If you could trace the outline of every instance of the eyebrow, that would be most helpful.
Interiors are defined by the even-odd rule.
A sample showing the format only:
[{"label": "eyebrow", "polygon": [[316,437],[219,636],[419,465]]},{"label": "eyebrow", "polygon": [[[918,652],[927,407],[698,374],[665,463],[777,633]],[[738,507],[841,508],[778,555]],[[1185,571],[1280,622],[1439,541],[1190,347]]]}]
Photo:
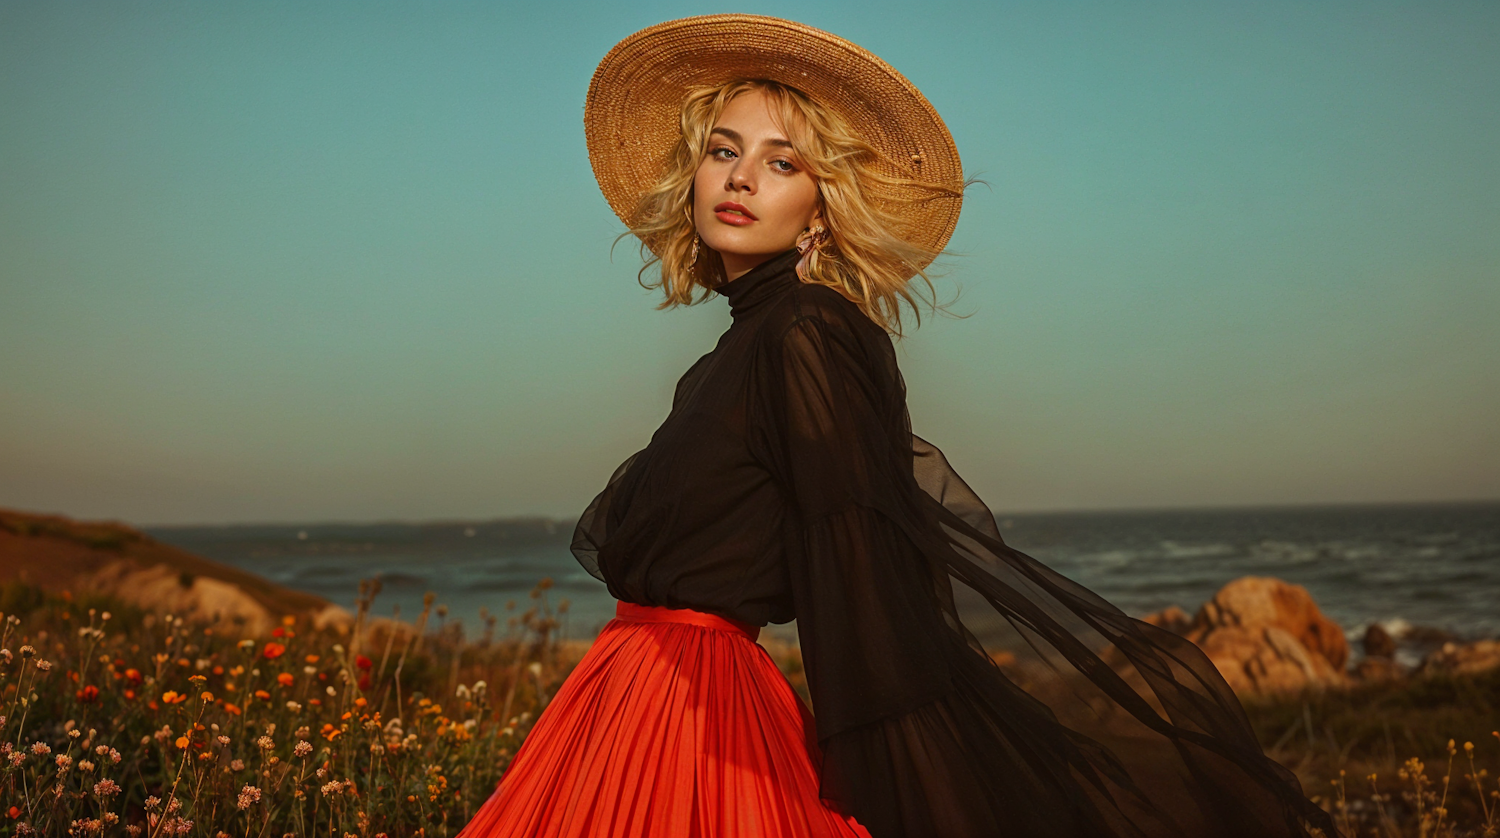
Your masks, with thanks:
[{"label": "eyebrow", "polygon": [[[714,127],[710,133],[723,135],[731,141],[744,146],[744,141],[741,135],[737,132],[731,129],[720,127]],[[772,146],[793,149],[793,145],[790,141],[780,138],[775,138],[765,141]]]}]

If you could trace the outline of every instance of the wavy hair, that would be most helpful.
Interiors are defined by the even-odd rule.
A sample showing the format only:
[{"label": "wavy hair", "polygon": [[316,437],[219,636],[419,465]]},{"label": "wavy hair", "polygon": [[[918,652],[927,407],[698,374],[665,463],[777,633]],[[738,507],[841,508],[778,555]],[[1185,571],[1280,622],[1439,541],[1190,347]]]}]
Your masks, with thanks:
[{"label": "wavy hair", "polygon": [[[753,90],[766,94],[772,115],[787,134],[799,163],[817,183],[822,220],[829,237],[808,257],[805,281],[829,286],[857,305],[868,317],[894,335],[901,335],[901,305],[909,306],[920,325],[920,304],[939,309],[927,272],[922,267],[939,254],[902,238],[899,208],[928,198],[911,197],[912,187],[935,198],[962,195],[959,189],[888,175],[880,169],[899,170],[853,132],[841,115],[820,105],[795,88],[769,80],[746,79],[690,90],[681,109],[681,137],[669,158],[664,175],[639,199],[626,235],[639,236],[644,264],[638,276],[643,287],[664,289],[665,298],[658,309],[701,302],[727,277],[719,254],[702,242],[696,264],[691,257],[697,234],[691,215],[694,178],[708,146],[710,131],[729,100]],[[645,273],[655,265],[660,265],[660,280],[647,282]],[[912,277],[921,277],[921,286],[913,288]]]}]

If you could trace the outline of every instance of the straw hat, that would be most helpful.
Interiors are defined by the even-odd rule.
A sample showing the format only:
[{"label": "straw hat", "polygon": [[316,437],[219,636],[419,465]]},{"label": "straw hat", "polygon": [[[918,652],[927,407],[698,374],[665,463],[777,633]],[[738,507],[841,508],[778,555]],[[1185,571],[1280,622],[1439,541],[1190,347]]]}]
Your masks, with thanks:
[{"label": "straw hat", "polygon": [[[589,156],[600,188],[616,214],[628,224],[642,194],[660,178],[680,137],[681,106],[690,89],[740,79],[768,79],[793,87],[842,116],[882,157],[874,166],[885,174],[962,191],[963,179],[958,152],[944,123],[926,98],[900,73],[867,50],[827,32],[788,20],[743,13],[689,17],[648,27],[620,41],[601,61],[591,81],[585,104],[584,123]],[[911,243],[939,252],[954,231],[961,206],[961,194],[950,195],[914,186],[907,190],[912,198],[927,199],[893,208],[902,221],[901,235]]]}]

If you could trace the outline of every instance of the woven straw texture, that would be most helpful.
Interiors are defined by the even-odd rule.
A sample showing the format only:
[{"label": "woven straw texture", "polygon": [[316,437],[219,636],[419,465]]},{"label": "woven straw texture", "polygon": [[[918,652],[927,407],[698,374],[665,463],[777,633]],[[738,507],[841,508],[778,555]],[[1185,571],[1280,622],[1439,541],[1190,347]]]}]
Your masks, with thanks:
[{"label": "woven straw texture", "polygon": [[[875,168],[888,175],[961,191],[963,179],[959,155],[945,124],[925,97],[896,70],[865,49],[829,33],[788,20],[755,15],[729,14],[693,17],[657,24],[625,38],[603,58],[593,77],[586,99],[584,121],[588,152],[599,186],[614,211],[628,225],[642,193],[659,179],[680,136],[681,104],[691,88],[741,79],[768,79],[791,86],[843,116],[860,136],[881,154]],[[961,207],[961,194],[946,195],[915,186],[904,190],[916,202],[890,206],[903,221],[898,235],[933,252],[940,251],[952,235]]]}]

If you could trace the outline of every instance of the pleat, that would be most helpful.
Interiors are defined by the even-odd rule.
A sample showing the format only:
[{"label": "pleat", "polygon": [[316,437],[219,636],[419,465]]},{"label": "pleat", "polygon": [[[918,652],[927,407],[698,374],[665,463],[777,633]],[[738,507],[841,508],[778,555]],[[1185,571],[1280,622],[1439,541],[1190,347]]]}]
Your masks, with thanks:
[{"label": "pleat", "polygon": [[870,838],[864,827],[819,797],[818,751],[811,714],[762,647],[739,633],[683,623],[616,620],[610,621],[533,726],[495,791],[460,834],[460,838],[662,838]]}]

